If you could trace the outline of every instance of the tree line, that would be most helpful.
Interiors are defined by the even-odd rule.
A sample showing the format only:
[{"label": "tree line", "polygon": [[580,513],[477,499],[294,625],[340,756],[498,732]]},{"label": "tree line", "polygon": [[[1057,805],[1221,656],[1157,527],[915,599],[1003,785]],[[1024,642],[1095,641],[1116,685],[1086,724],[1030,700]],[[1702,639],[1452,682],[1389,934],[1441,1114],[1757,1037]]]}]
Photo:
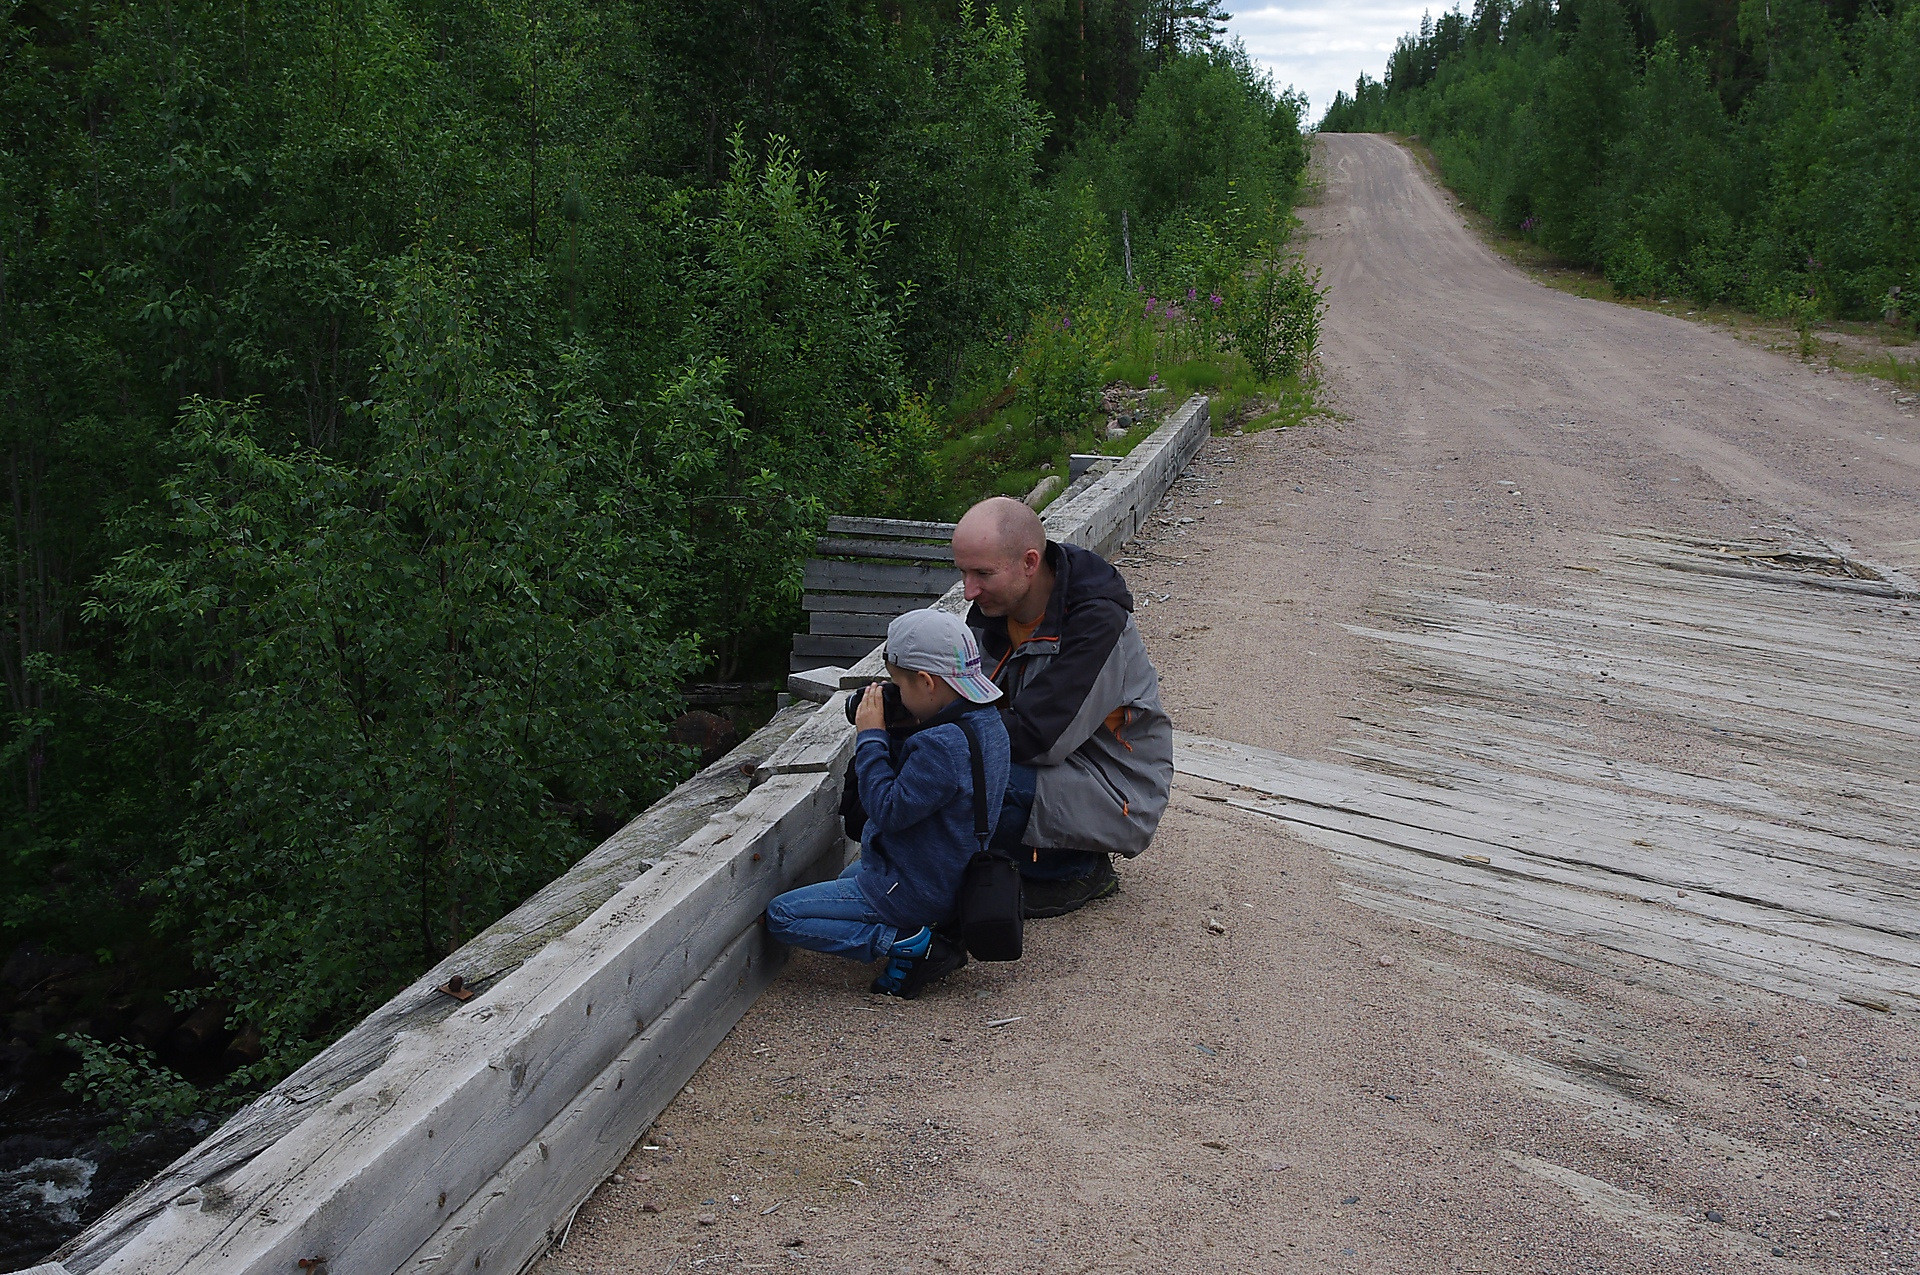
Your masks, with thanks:
[{"label": "tree line", "polygon": [[1299,96],[1278,92],[1221,33],[1218,0],[1037,0],[1003,9],[901,0],[665,5],[627,0],[9,1],[0,47],[0,412],[10,499],[1,576],[0,921],[14,944],[63,955],[50,1009],[105,1091],[201,1102],[126,1035],[150,1006],[214,1005],[245,1046],[234,1090],[269,1082],[572,862],[594,839],[689,774],[693,754],[664,735],[690,677],[734,677],[789,626],[802,561],[829,510],[908,514],[924,508],[928,456],[952,428],[942,405],[981,385],[1014,385],[1070,427],[1090,410],[1086,367],[1049,382],[1050,351],[1124,307],[1126,230],[1142,280],[1279,243],[1305,157]]},{"label": "tree line", "polygon": [[1920,2],[1904,0],[1480,0],[1469,15],[1456,8],[1400,39],[1380,81],[1362,75],[1352,95],[1339,94],[1320,126],[1329,131],[1400,131],[1429,142],[1450,183],[1500,225],[1569,259],[1599,267],[1618,290],[1629,295],[1683,294],[1702,303],[1725,302],[1801,321],[1820,316],[1883,319],[1914,329],[1920,266]]}]

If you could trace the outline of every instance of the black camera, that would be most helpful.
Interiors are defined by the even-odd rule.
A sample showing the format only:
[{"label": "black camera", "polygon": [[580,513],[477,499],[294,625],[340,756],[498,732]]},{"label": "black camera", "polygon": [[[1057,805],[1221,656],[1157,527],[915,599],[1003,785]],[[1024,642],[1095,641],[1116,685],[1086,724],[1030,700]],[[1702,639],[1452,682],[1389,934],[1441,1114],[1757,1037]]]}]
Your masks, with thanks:
[{"label": "black camera", "polygon": [[[879,686],[882,696],[886,729],[890,731],[913,728],[917,721],[904,706],[898,687],[890,681],[868,684]],[[864,686],[847,697],[845,710],[848,722],[853,723],[866,690]]]}]

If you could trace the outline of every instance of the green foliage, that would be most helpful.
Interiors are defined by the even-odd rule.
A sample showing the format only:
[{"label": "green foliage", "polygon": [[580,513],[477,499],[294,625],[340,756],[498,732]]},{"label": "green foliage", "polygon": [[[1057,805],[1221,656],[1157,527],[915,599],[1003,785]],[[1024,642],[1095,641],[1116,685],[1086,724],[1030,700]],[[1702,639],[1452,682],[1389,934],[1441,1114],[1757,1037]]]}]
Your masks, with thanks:
[{"label": "green foliage", "polygon": [[[1809,297],[1818,315],[1886,319],[1890,289],[1913,290],[1920,258],[1920,2],[1834,7],[1807,0],[1746,0],[1735,9],[1680,0],[1629,9],[1616,0],[1572,0],[1557,7],[1529,0],[1514,8],[1481,5],[1470,23],[1451,14],[1402,40],[1381,83],[1362,77],[1352,96],[1340,94],[1321,124],[1324,130],[1388,129],[1417,134],[1430,143],[1450,182],[1499,223],[1575,261],[1599,265],[1620,292],[1633,295],[1676,292],[1766,311],[1776,295]],[[1914,316],[1902,311],[1887,321],[1907,327]]]},{"label": "green foliage", "polygon": [[[692,758],[662,742],[686,679],[758,674],[753,653],[790,624],[802,561],[830,510],[930,516],[1107,440],[1092,397],[1118,356],[1229,366],[1236,337],[1221,306],[1253,254],[1282,241],[1305,153],[1299,96],[1278,91],[1218,35],[1212,0],[1097,0],[1057,7],[614,5],[595,0],[294,6],[280,0],[177,0],[165,6],[14,6],[0,41],[0,425],[13,489],[1,576],[0,919],[16,940],[91,952],[104,928],[147,961],[193,958],[141,990],[228,999],[266,1052],[235,1084],[266,1082],[574,861],[588,822],[628,816],[685,774]],[[146,1120],[188,1102],[158,1059],[110,1043],[83,1047],[83,1089]],[[1124,281],[1120,213],[1125,211],[1140,282],[1203,302],[1149,320]],[[961,427],[939,404],[954,397],[994,407]]]},{"label": "green foliage", "polygon": [[668,424],[656,460],[674,472],[673,500],[685,518],[701,567],[680,593],[681,609],[716,649],[723,677],[732,675],[737,638],[774,620],[798,601],[800,563],[830,508],[840,508],[867,482],[863,466],[889,449],[883,437],[904,390],[893,309],[882,296],[873,269],[889,228],[878,220],[871,188],[856,204],[851,226],[843,225],[827,201],[825,173],[805,173],[784,139],[772,138],[764,163],[755,162],[736,133],[733,162],[713,215],[688,222],[693,251],[686,264],[691,370],[668,387],[661,400]]},{"label": "green foliage", "polygon": [[[1089,139],[1078,148],[1062,171],[1065,179],[1094,188],[1101,208],[1117,229],[1121,211],[1129,213],[1137,258],[1177,252],[1195,214],[1231,228],[1239,255],[1252,251],[1262,238],[1279,238],[1307,157],[1300,123],[1306,100],[1293,92],[1277,92],[1238,46],[1197,52],[1174,59],[1148,82],[1133,118],[1118,134]],[[1222,209],[1234,210],[1230,219],[1218,218]]]},{"label": "green foliage", "polygon": [[1070,310],[1060,308],[1035,311],[1025,337],[1019,368],[1020,399],[1027,405],[1034,425],[1041,430],[1061,435],[1077,427],[1093,409],[1093,399],[1109,354],[1106,327],[1101,318],[1083,316],[1077,325]]},{"label": "green foliage", "polygon": [[420,258],[397,280],[379,317],[386,357],[362,412],[369,420],[367,457],[351,465],[303,448],[274,452],[257,406],[189,401],[175,438],[181,464],[151,525],[155,539],[122,555],[101,579],[96,615],[125,624],[139,653],[204,670],[193,813],[179,860],[160,880],[168,921],[192,932],[198,961],[278,1056],[294,1060],[565,867],[585,846],[565,810],[578,799],[630,809],[654,795],[672,766],[659,723],[679,678],[698,665],[693,645],[670,635],[653,582],[676,553],[652,505],[651,476],[570,355],[547,384],[502,362],[500,326],[479,314],[460,264]]},{"label": "green foliage", "polygon": [[79,1054],[79,1068],[62,1082],[66,1091],[118,1117],[104,1132],[109,1143],[125,1146],[137,1132],[194,1115],[209,1104],[200,1089],[160,1063],[150,1049],[128,1042],[105,1043],[84,1034],[63,1034],[59,1041]]},{"label": "green foliage", "polygon": [[1310,271],[1301,257],[1284,262],[1262,261],[1249,274],[1236,280],[1226,299],[1234,343],[1262,380],[1297,376],[1304,372],[1317,350],[1325,297],[1319,285],[1319,270]]}]

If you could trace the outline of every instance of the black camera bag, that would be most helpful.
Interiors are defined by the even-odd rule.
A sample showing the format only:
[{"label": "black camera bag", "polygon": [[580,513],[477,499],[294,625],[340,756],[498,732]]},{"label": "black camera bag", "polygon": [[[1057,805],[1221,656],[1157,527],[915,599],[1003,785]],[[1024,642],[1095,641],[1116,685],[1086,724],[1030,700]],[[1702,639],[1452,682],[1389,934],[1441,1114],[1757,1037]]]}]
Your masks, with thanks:
[{"label": "black camera bag", "polygon": [[976,959],[989,962],[1017,961],[1023,952],[1023,887],[1018,867],[1009,855],[989,848],[990,827],[982,753],[972,725],[962,716],[957,722],[968,741],[972,773],[975,834],[980,847],[964,871],[956,908],[956,924],[966,950]]}]

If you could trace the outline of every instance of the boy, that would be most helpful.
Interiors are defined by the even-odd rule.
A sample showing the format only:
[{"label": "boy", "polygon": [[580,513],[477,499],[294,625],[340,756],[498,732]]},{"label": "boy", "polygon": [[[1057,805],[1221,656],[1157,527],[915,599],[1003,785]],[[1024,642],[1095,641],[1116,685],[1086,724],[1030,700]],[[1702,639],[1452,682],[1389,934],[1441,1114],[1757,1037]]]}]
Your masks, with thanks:
[{"label": "boy", "polygon": [[888,734],[880,686],[865,688],[854,720],[858,731],[854,767],[866,817],[860,857],[836,879],[787,892],[773,900],[766,912],[768,930],[777,941],[866,962],[889,958],[871,991],[909,998],[966,964],[965,949],[933,929],[952,918],[963,872],[980,845],[975,834],[973,761],[968,734],[977,742],[984,779],[988,833],[997,819],[1009,771],[1009,741],[998,710],[990,707],[1002,692],[983,674],[979,650],[970,630],[959,618],[943,612],[919,609],[890,622],[885,650],[889,676],[915,725],[897,741]]}]

